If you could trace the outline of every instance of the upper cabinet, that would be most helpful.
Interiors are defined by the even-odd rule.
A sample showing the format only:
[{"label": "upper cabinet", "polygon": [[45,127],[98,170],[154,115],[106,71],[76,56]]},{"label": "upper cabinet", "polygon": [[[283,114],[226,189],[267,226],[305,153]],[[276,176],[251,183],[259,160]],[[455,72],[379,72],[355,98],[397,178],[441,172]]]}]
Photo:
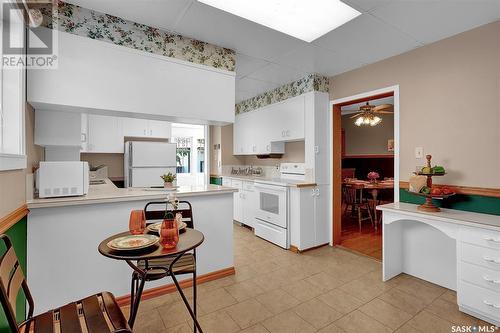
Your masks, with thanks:
[{"label": "upper cabinet", "polygon": [[329,98],[328,93],[318,92],[309,92],[302,95],[295,97],[248,112],[236,116],[233,131],[233,155],[261,155],[277,153],[284,154],[284,142],[304,140],[305,144],[305,164],[311,179],[320,184],[329,184],[330,163],[329,158],[330,145],[329,140],[331,119],[329,109]]},{"label": "upper cabinet", "polygon": [[89,114],[87,117],[88,118],[87,147],[87,152],[100,153],[124,153],[123,119],[122,118]]},{"label": "upper cabinet", "polygon": [[234,122],[235,87],[235,73],[224,70],[158,55],[63,32],[58,33],[58,69],[43,69],[27,71],[27,100],[36,109],[87,112],[91,110],[102,110],[116,116],[130,117],[134,115],[142,114],[144,118],[154,118],[169,121],[180,121],[187,122],[191,119],[217,125],[228,124]]},{"label": "upper cabinet", "polygon": [[123,123],[123,135],[127,137],[145,137],[160,138],[169,139],[171,136],[171,123],[163,121],[141,119],[129,118],[124,118]]},{"label": "upper cabinet", "polygon": [[234,127],[234,147],[233,151],[235,155],[258,155],[284,153],[284,142],[304,140],[305,127],[304,126],[305,104],[305,96],[301,95],[288,100],[238,115],[235,120]]}]

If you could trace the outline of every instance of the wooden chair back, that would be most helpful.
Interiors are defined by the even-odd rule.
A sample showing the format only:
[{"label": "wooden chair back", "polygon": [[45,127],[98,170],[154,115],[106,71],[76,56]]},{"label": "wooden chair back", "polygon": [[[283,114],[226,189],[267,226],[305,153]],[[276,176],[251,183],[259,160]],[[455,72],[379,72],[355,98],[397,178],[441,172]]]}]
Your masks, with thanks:
[{"label": "wooden chair back", "polygon": [[341,172],[342,177],[341,179],[343,180],[347,178],[355,178],[355,168],[343,168]]},{"label": "wooden chair back", "polygon": [[[164,219],[167,209],[175,215],[177,213],[181,213],[183,222],[185,222],[188,228],[194,228],[194,224],[193,217],[192,208],[191,204],[187,201],[179,201],[178,209],[174,210],[170,202],[162,201],[158,201],[156,202],[151,202],[147,203],[144,209],[146,221],[151,220],[155,220]],[[154,210],[151,208],[156,208]]]},{"label": "wooden chair back", "polygon": [[19,332],[16,317],[16,301],[22,287],[24,294],[27,299],[29,307],[28,314],[28,319],[32,318],[34,309],[34,302],[18,259],[10,239],[7,235],[3,234],[0,237],[6,248],[6,252],[0,257],[0,300],[8,322],[11,332]]}]

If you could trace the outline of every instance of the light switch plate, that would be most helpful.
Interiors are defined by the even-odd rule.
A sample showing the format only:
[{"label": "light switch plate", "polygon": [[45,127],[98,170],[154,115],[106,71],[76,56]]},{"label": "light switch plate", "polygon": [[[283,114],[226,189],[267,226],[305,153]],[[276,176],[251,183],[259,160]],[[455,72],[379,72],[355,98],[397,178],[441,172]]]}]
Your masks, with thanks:
[{"label": "light switch plate", "polygon": [[423,156],[424,152],[423,147],[416,147],[415,150],[415,158],[420,159],[418,158],[423,158]]}]

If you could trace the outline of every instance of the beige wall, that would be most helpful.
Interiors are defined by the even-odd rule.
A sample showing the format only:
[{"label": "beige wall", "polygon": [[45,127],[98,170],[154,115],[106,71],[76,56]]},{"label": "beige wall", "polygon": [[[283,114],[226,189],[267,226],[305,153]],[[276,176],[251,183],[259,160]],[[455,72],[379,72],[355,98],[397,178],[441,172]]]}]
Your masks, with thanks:
[{"label": "beige wall", "polygon": [[438,181],[449,184],[493,188],[500,188],[500,102],[500,20],[464,33],[377,63],[333,77],[330,81],[330,99],[335,99],[349,96],[393,85],[400,85],[400,168],[401,180],[408,180],[416,165],[422,165],[425,161],[414,158],[414,149],[418,146],[424,147],[424,154],[433,154],[433,161],[446,167],[449,174]]},{"label": "beige wall", "polygon": [[392,152],[387,152],[388,140],[394,138],[394,117],[391,115],[379,115],[382,119],[381,123],[374,127],[368,126],[356,126],[354,123],[355,119],[352,119],[352,114],[349,114],[342,116],[342,127],[345,132],[345,155],[365,155],[392,154]]},{"label": "beige wall", "polygon": [[117,177],[119,178],[124,177],[124,154],[116,153],[81,153],[80,158],[81,161],[87,161],[91,166],[106,165],[108,168],[108,177]]},{"label": "beige wall", "polygon": [[28,168],[24,170],[5,171],[0,173],[0,218],[8,214],[25,203],[26,199],[26,174],[31,172],[33,166],[37,164],[43,158],[43,151],[41,147],[36,146],[33,144],[34,136],[34,111],[31,106],[27,104],[25,116],[26,127],[26,142],[27,164]]}]

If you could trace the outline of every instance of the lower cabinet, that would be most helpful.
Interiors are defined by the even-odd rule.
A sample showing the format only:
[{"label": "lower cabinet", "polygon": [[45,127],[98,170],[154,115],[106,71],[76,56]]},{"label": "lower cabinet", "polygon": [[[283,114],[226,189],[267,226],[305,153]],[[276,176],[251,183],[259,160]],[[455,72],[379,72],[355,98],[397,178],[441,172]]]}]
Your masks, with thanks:
[{"label": "lower cabinet", "polygon": [[290,244],[296,247],[301,251],[329,243],[329,220],[328,216],[329,208],[329,189],[328,185],[319,185],[319,186],[300,188],[292,187],[290,191]]},{"label": "lower cabinet", "polygon": [[244,224],[250,227],[255,228],[255,212],[257,204],[257,196],[254,187],[254,181],[244,181],[237,179],[232,179],[227,177],[223,177],[222,184],[223,186],[232,187],[239,190],[233,194],[233,220]]}]

